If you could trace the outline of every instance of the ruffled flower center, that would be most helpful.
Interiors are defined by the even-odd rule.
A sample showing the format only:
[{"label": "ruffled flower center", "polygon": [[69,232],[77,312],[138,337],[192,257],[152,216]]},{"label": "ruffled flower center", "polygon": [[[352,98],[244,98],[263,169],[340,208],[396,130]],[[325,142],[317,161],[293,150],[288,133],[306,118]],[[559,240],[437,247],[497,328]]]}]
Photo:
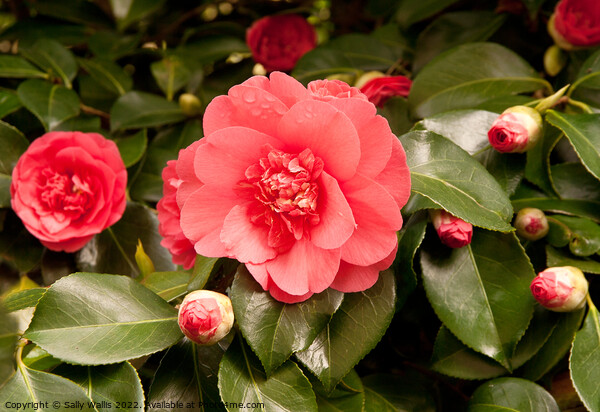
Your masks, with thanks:
[{"label": "ruffled flower center", "polygon": [[58,172],[49,168],[42,171],[42,181],[40,193],[41,202],[50,210],[56,212],[61,212],[73,216],[79,216],[83,214],[90,208],[93,198],[93,193],[88,182],[82,180],[78,175],[68,172]]},{"label": "ruffled flower center", "polygon": [[323,161],[312,153],[310,149],[306,149],[298,154],[286,153],[280,150],[270,149],[266,157],[260,159],[258,163],[251,166],[245,171],[246,182],[242,182],[241,186],[250,188],[258,201],[251,213],[251,221],[256,224],[266,224],[269,228],[268,244],[272,247],[285,250],[291,246],[295,240],[299,240],[307,235],[306,227],[318,224],[320,220],[318,209],[319,186],[317,180],[323,169]]}]

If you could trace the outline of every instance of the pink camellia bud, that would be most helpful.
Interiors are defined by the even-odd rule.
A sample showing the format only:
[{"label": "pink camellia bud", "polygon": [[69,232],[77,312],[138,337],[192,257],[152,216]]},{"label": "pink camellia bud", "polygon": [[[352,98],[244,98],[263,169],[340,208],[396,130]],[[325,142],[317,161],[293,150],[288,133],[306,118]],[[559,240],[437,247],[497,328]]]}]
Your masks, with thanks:
[{"label": "pink camellia bud", "polygon": [[217,342],[227,335],[231,329],[234,321],[234,316],[231,301],[227,296],[219,293],[207,290],[198,290],[188,294],[180,305],[178,319],[179,326],[183,333],[191,340],[200,345],[211,345]]},{"label": "pink camellia bud", "polygon": [[522,208],[517,214],[514,222],[514,226],[518,235],[527,240],[537,240],[543,238],[549,232],[549,225],[546,216],[542,210],[535,208]]},{"label": "pink camellia bud", "polygon": [[493,123],[488,133],[488,138],[491,145],[498,151],[504,153],[522,153],[532,148],[538,141],[542,133],[542,127],[543,125],[541,115],[535,109],[524,106],[515,106],[505,110]]},{"label": "pink camellia bud", "polygon": [[442,243],[452,248],[460,248],[470,244],[473,232],[473,228],[471,224],[466,222],[461,219],[456,217],[442,209],[436,209],[434,210],[430,210],[430,215],[434,226]]},{"label": "pink camellia bud", "polygon": [[588,290],[588,283],[584,275],[580,269],[570,266],[556,267],[549,268],[539,273],[537,277],[533,280],[530,286],[533,296],[541,305],[550,310],[558,312],[566,312],[576,310],[581,308],[585,305],[586,297]]}]

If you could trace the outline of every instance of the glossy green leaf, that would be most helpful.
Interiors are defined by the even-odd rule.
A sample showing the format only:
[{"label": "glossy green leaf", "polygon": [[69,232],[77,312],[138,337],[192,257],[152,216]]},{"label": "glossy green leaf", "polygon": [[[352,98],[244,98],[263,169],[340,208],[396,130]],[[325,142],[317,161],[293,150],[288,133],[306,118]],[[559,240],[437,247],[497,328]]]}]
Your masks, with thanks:
[{"label": "glossy green leaf", "polygon": [[139,161],[145,152],[148,144],[147,129],[143,129],[131,136],[115,139],[118,148],[125,165],[125,167],[130,167]]},{"label": "glossy green leaf", "polygon": [[109,365],[91,366],[62,365],[53,372],[71,380],[82,388],[92,400],[94,405],[99,412],[116,410],[123,411],[144,411],[144,392],[136,370],[127,362]]},{"label": "glossy green leaf", "polygon": [[4,297],[3,302],[5,309],[9,312],[15,311],[30,307],[34,307],[45,292],[46,288],[38,287],[40,288],[35,288],[22,290],[11,293]]},{"label": "glossy green leaf", "polygon": [[54,77],[60,78],[63,85],[69,89],[72,89],[72,82],[76,75],[78,70],[78,65],[72,52],[60,43],[54,40],[43,38],[35,42],[31,48],[21,48],[20,53],[47,73],[52,73]]},{"label": "glossy green leaf", "polygon": [[225,35],[210,35],[186,44],[177,48],[176,55],[181,59],[188,61],[195,62],[199,64],[209,64],[226,58],[234,53],[248,53],[249,49],[241,37]]},{"label": "glossy green leaf", "polygon": [[38,407],[43,402],[48,404],[48,408],[43,407],[39,409],[30,408],[26,410],[41,410],[45,411],[58,410],[67,410],[75,405],[83,405],[88,410],[95,410],[88,405],[92,402],[81,387],[67,379],[56,375],[31,369],[21,365],[13,376],[4,386],[0,387],[0,399],[2,399],[2,406],[9,404],[19,403],[23,404],[29,402],[33,403],[38,402]]},{"label": "glossy green leaf", "polygon": [[437,410],[434,395],[422,382],[411,377],[404,377],[399,375],[385,374],[377,374],[366,376],[363,380],[365,394],[365,412],[383,412],[410,411],[433,412]]},{"label": "glossy green leaf", "polygon": [[544,132],[540,140],[531,150],[527,151],[527,162],[525,170],[525,177],[531,182],[535,184],[539,187],[546,193],[551,196],[557,196],[557,190],[550,174],[550,156],[552,151],[562,136],[562,133],[557,129],[546,125]]},{"label": "glossy green leaf", "polygon": [[9,208],[11,205],[11,199],[10,188],[12,180],[10,175],[0,174],[0,208]]},{"label": "glossy green leaf", "polygon": [[331,391],[336,385],[369,351],[375,347],[385,332],[394,314],[396,292],[395,277],[391,271],[380,272],[380,278],[374,286],[362,292],[345,294],[343,303],[334,315],[329,323],[306,350],[296,353],[295,356],[313,373],[318,377],[327,391]]},{"label": "glossy green leaf", "polygon": [[399,2],[395,18],[404,26],[408,26],[432,16],[449,6],[458,1],[459,0],[403,0]]},{"label": "glossy green leaf", "polygon": [[550,87],[546,81],[541,79],[532,67],[518,55],[502,46],[492,43],[469,43],[443,53],[426,65],[414,80],[409,97],[409,104],[416,117],[426,117],[446,111],[473,107],[490,99],[505,95],[517,94]]},{"label": "glossy green leaf", "polygon": [[115,103],[111,109],[111,131],[157,126],[173,123],[183,120],[185,117],[177,103],[169,101],[156,95],[144,92],[135,91],[131,91],[120,97]]},{"label": "glossy green leaf", "polygon": [[107,59],[101,58],[94,58],[92,59],[79,59],[78,61],[81,66],[91,77],[97,81],[99,85],[117,95],[123,95],[131,90],[133,82],[131,77],[117,64]]},{"label": "glossy green leaf", "polygon": [[0,55],[0,77],[13,78],[47,78],[48,76],[45,72],[41,71],[26,60],[20,56],[4,55]]},{"label": "glossy green leaf", "polygon": [[596,51],[585,61],[579,70],[576,81],[574,81],[568,93],[573,93],[577,88],[600,89],[600,51]]},{"label": "glossy green leaf", "polygon": [[31,79],[20,84],[17,90],[18,96],[24,106],[38,118],[47,131],[53,130],[57,125],[66,120],[79,114],[80,108],[80,103],[79,98],[76,92],[59,85],[54,85],[44,81],[35,79]]},{"label": "glossy green leaf", "polygon": [[[260,362],[239,335],[234,340],[222,359],[218,376],[221,399],[228,402],[258,405],[255,407],[265,411],[286,410],[317,411],[316,399],[310,383],[296,363],[288,360],[267,378],[261,367]],[[226,406],[228,411],[238,410],[236,406]]]},{"label": "glossy green leaf", "polygon": [[393,65],[402,56],[395,53],[395,49],[391,48],[376,37],[357,33],[352,33],[339,36],[321,45],[326,49],[340,51],[347,57],[352,67],[364,70],[385,70]]},{"label": "glossy green leaf", "polygon": [[360,378],[354,369],[353,369],[340,381],[334,390],[329,393],[325,390],[320,382],[311,376],[311,383],[315,392],[319,412],[337,412],[341,411],[348,412],[362,412],[365,399],[363,384]]},{"label": "glossy green leaf", "polygon": [[548,267],[567,266],[573,266],[578,268],[587,273],[600,274],[600,262],[589,258],[576,258],[572,255],[568,253],[563,249],[557,249],[549,245],[546,245],[546,263]]},{"label": "glossy green leaf", "polygon": [[175,56],[169,56],[159,61],[152,63],[150,67],[154,78],[156,82],[167,98],[167,100],[172,100],[174,95],[188,83],[192,74],[189,68],[185,65],[183,61]]},{"label": "glossy green leaf", "polygon": [[192,272],[191,279],[188,286],[187,290],[190,291],[201,289],[203,289],[209,279],[211,274],[215,268],[215,267],[219,267],[218,262],[220,258],[208,258],[197,254],[195,263]]},{"label": "glossy green leaf", "polygon": [[539,351],[519,370],[521,376],[532,381],[536,381],[540,379],[554,367],[564,356],[568,351],[572,344],[575,333],[579,328],[585,312],[585,308],[577,311],[564,313],[559,314],[557,323],[550,336]]},{"label": "glossy green leaf", "polygon": [[424,238],[428,220],[428,215],[425,213],[414,213],[404,224],[402,230],[399,234],[399,241],[397,254],[393,266],[397,281],[397,304],[396,310],[400,309],[410,294],[413,292],[417,285],[417,275],[414,269],[413,264],[416,253]]},{"label": "glossy green leaf", "polygon": [[388,122],[392,131],[396,136],[400,136],[408,132],[413,126],[414,121],[411,119],[407,100],[402,97],[395,97],[390,99],[385,103],[384,107],[379,109],[379,113],[388,120]]},{"label": "glossy green leaf", "polygon": [[110,27],[112,22],[104,12],[95,4],[85,0],[78,0],[66,2],[62,0],[45,0],[40,3],[36,3],[35,8],[36,12],[46,16],[50,16],[61,20],[65,20],[71,22],[85,24],[92,27]]},{"label": "glossy green leaf", "polygon": [[94,365],[112,363],[135,358],[162,350],[176,343],[182,336],[178,326],[176,310],[155,294],[129,277],[124,276],[87,273],[78,273],[63,278],[54,283],[39,301],[32,321],[25,336],[55,357],[70,363]]},{"label": "glossy green leaf", "polygon": [[64,24],[60,22],[33,18],[35,19],[25,19],[18,21],[6,30],[2,32],[2,39],[9,39],[14,40],[18,39],[20,48],[30,47],[41,38],[53,39],[65,45],[69,46],[81,44],[83,38],[84,40],[90,29],[82,25]]},{"label": "glossy green leaf", "polygon": [[106,134],[106,131],[102,129],[101,124],[101,118],[94,116],[81,115],[76,117],[71,118],[64,121],[55,127],[54,131],[76,131],[88,133],[90,132],[102,134]]},{"label": "glossy green leaf", "polygon": [[598,179],[600,179],[600,114],[570,114],[560,113],[553,110],[549,110],[546,115],[546,120],[563,131],[575,150],[577,154],[588,171]]},{"label": "glossy green leaf", "polygon": [[4,382],[8,380],[13,374],[15,370],[15,349],[17,341],[19,337],[17,321],[5,311],[2,300],[0,302],[0,388],[3,386]]},{"label": "glossy green leaf", "polygon": [[186,339],[170,348],[164,356],[154,376],[149,392],[147,406],[149,411],[170,411],[177,408],[204,411],[224,411],[218,391],[217,382],[219,364],[231,340],[226,338],[211,346],[199,346]]},{"label": "glossy green leaf", "polygon": [[597,383],[600,379],[600,323],[598,317],[598,312],[595,306],[591,305],[590,306],[582,328],[575,335],[571,351],[570,360],[570,368],[573,385],[587,409],[591,411],[597,411],[600,407],[600,388]]},{"label": "glossy green leaf", "polygon": [[302,302],[295,304],[286,304],[276,300],[258,284],[243,265],[239,265],[231,291],[231,298],[236,319],[242,333],[249,344],[260,360],[268,376],[289,358],[292,353],[306,349],[329,322],[333,314],[343,301],[343,293],[329,289]]},{"label": "glossy green leaf", "polygon": [[113,61],[119,58],[134,52],[140,41],[142,33],[123,34],[112,31],[97,31],[89,37],[88,44],[91,52],[98,58]]},{"label": "glossy green leaf", "polygon": [[10,175],[20,156],[27,150],[29,143],[25,137],[18,129],[11,125],[0,120],[0,173]]},{"label": "glossy green leaf", "polygon": [[96,236],[77,253],[76,258],[77,265],[80,270],[90,272],[122,274],[136,276],[140,273],[135,261],[135,251],[139,239],[142,243],[146,252],[152,258],[156,271],[173,271],[176,267],[172,262],[170,252],[160,245],[161,237],[158,232],[158,220],[156,214],[149,208],[136,203],[129,203],[121,219],[115,224]]},{"label": "glossy green leaf", "polygon": [[[581,163],[559,163],[551,166],[551,172],[552,180],[557,191],[562,198],[573,199],[578,199],[600,201],[600,181],[590,174]],[[577,181],[577,185],[572,183]]]},{"label": "glossy green leaf", "polygon": [[509,200],[495,179],[488,173],[486,169],[466,152],[449,140],[432,132],[424,131],[415,131],[404,135],[400,139],[407,154],[407,160],[411,173],[411,190],[430,199],[454,215],[474,225],[494,230],[507,231],[514,230],[507,222],[512,218],[512,208]]},{"label": "glossy green leaf", "polygon": [[325,78],[330,75],[347,74],[355,76],[359,73],[357,69],[353,68],[349,57],[343,52],[332,49],[321,47],[317,47],[302,56],[296,64],[292,73],[293,77],[304,84],[308,84],[310,81]]},{"label": "glossy green leaf", "polygon": [[589,256],[596,253],[600,250],[600,226],[589,219],[585,218],[559,215],[554,215],[553,219],[558,221],[568,227],[570,231],[569,249],[575,256]]},{"label": "glossy green leaf", "polygon": [[550,393],[540,386],[532,382],[518,378],[499,378],[483,384],[474,392],[469,402],[468,407],[468,412],[487,412],[504,410],[508,411],[531,412],[538,412],[542,411],[551,412],[560,412],[558,405]]},{"label": "glossy green leaf", "polygon": [[506,15],[499,14],[489,11],[463,11],[457,12],[445,13],[432,22],[427,28],[420,33],[416,43],[416,47],[415,60],[413,64],[413,71],[417,72],[428,62],[433,58],[440,53],[462,44],[474,42],[481,42],[485,41],[497,31],[502,25],[506,19]]},{"label": "glossy green leaf", "polygon": [[[62,361],[53,357],[40,347],[36,345],[31,344],[27,346],[34,347],[25,354],[22,358],[23,363],[29,368],[43,371],[51,370],[62,363]],[[57,373],[54,370],[53,373]]]},{"label": "glossy green leaf", "polygon": [[421,263],[423,271],[423,281],[428,298],[437,315],[453,334],[469,347],[496,360],[508,369],[512,369],[510,359],[514,353],[517,343],[525,333],[533,312],[534,300],[529,289],[529,285],[535,274],[528,258],[515,235],[479,230],[474,230],[471,244],[459,249],[443,249],[436,243],[421,251]]},{"label": "glossy green leaf", "polygon": [[170,271],[166,272],[155,272],[146,277],[142,283],[146,287],[167,301],[171,301],[178,297],[184,295],[187,291],[188,284],[190,280],[190,273],[182,271]]},{"label": "glossy green leaf", "polygon": [[17,95],[13,91],[0,90],[0,119],[1,119],[17,110],[22,107],[22,105]]},{"label": "glossy green leaf", "polygon": [[37,239],[24,228],[20,219],[15,214],[8,214],[3,222],[3,229],[0,233],[0,256],[7,261],[22,273],[26,273],[40,264],[43,248]]},{"label": "glossy green leaf", "polygon": [[121,31],[133,23],[143,18],[156,11],[161,7],[165,0],[110,0],[110,4],[113,14],[117,21],[117,25]]}]

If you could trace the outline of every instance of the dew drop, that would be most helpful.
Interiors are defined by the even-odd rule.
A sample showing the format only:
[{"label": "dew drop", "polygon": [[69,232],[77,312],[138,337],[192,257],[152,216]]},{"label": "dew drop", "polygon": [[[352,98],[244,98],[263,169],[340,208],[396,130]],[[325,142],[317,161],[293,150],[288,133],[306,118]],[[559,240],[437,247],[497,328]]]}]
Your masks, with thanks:
[{"label": "dew drop", "polygon": [[256,101],[256,97],[255,93],[251,91],[244,92],[243,99],[245,102],[250,104],[255,102]]}]

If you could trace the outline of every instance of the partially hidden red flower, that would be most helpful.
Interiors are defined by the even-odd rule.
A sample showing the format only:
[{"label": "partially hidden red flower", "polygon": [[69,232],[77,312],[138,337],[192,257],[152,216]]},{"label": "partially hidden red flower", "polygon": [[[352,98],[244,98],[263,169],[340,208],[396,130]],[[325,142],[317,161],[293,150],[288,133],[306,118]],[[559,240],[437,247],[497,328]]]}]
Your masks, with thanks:
[{"label": "partially hidden red flower", "polygon": [[581,308],[585,305],[588,288],[588,283],[584,275],[580,269],[570,266],[556,267],[549,268],[539,273],[537,277],[533,280],[530,286],[533,296],[540,304],[548,309],[559,312],[573,311]]},{"label": "partially hidden red flower", "polygon": [[557,45],[564,49],[569,50],[576,48],[594,47],[600,44],[600,3],[596,0],[561,0],[556,6],[555,11],[550,20],[548,28]]},{"label": "partially hidden red flower", "polygon": [[378,278],[379,272],[389,267],[394,258],[397,246],[396,231],[402,227],[401,208],[410,196],[410,176],[403,148],[386,121],[360,91],[340,82],[319,81],[306,87],[282,72],[272,72],[270,77],[256,76],[230,89],[228,95],[215,98],[207,107],[204,117],[204,137],[199,144],[185,150],[192,160],[177,162],[179,184],[176,196],[181,212],[181,229],[200,255],[214,257],[230,257],[244,263],[255,279],[278,300],[289,303],[299,302],[329,287],[346,292],[362,291],[372,286]]},{"label": "partially hidden red flower", "polygon": [[227,296],[213,291],[205,290],[198,290],[190,293],[185,297],[180,306],[178,314],[178,320],[179,326],[182,331],[189,339],[198,344],[203,345],[211,345],[216,343],[229,333],[234,321],[234,317],[232,305],[230,300]]},{"label": "partially hidden red flower", "polygon": [[183,175],[193,169],[193,154],[197,146],[204,141],[200,140],[195,142],[187,148],[180,151],[178,160],[172,160],[168,162],[162,173],[163,185],[163,196],[157,204],[157,208],[159,224],[159,233],[163,238],[161,241],[161,245],[169,250],[172,256],[172,259],[175,264],[183,265],[184,269],[189,269],[194,266],[197,255],[192,244],[184,235],[180,225],[180,207],[177,202],[177,191],[183,181],[179,178],[178,169],[182,172]]},{"label": "partially hidden red flower", "polygon": [[442,209],[436,209],[430,211],[432,222],[442,243],[452,248],[461,248],[471,243],[473,228],[471,224],[466,222],[461,219],[456,217]]},{"label": "partially hidden red flower", "polygon": [[121,218],[126,206],[125,192],[127,181],[127,173],[118,149],[115,143],[96,133],[66,132],[50,132],[36,139],[19,159],[12,173],[11,194],[11,202],[12,208],[22,221],[25,227],[49,249],[56,251],[74,252],[80,249],[96,234],[115,223]]},{"label": "partially hidden red flower", "polygon": [[297,61],[306,53],[315,48],[317,40],[315,29],[303,16],[292,14],[267,16],[254,22],[248,29],[246,33],[246,42],[255,61],[263,65],[268,72],[277,70],[286,71],[293,69]]},{"label": "partially hidden red flower", "polygon": [[360,88],[361,92],[365,94],[372,103],[379,107],[383,107],[386,101],[393,97],[399,96],[404,97],[408,96],[413,82],[408,78],[399,74],[398,76],[385,76],[373,78]]},{"label": "partially hidden red flower", "polygon": [[493,148],[502,153],[522,153],[534,147],[542,133],[542,128],[543,124],[541,116],[536,110],[525,106],[514,106],[504,111],[493,123],[488,133],[488,139]]}]

